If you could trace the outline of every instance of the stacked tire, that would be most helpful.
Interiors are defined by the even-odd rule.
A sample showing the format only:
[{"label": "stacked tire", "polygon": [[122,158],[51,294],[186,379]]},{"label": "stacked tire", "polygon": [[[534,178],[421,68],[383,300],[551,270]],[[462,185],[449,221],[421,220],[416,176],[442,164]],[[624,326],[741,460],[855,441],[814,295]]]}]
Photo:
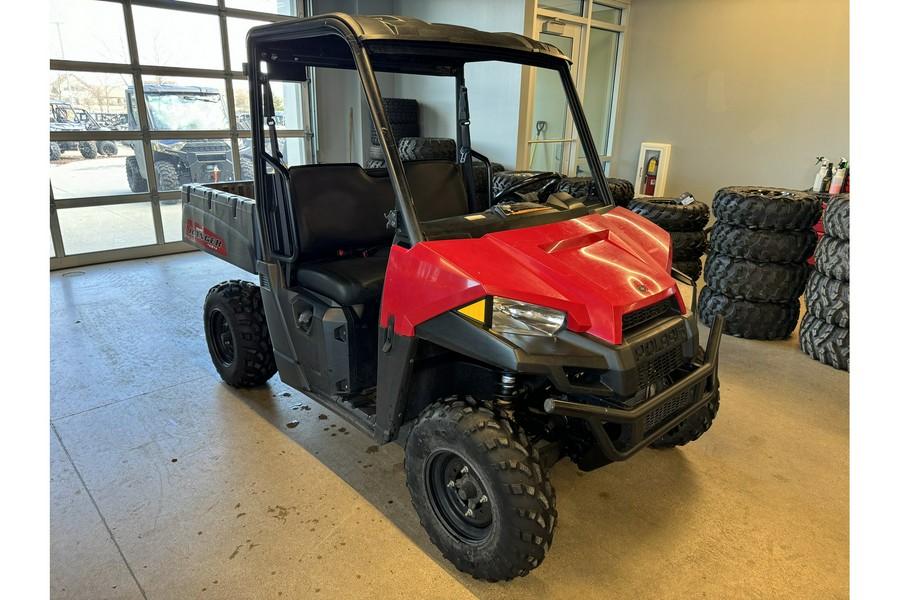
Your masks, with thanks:
[{"label": "stacked tire", "polygon": [[[592,177],[567,177],[562,180],[558,186],[558,191],[567,193],[577,198],[585,197],[589,201],[593,199],[599,200],[599,194],[596,189],[595,184]],[[634,188],[631,182],[623,179],[607,178],[608,186],[615,204],[621,207],[627,207],[634,197]]]},{"label": "stacked tire", "polygon": [[705,229],[711,216],[709,206],[702,202],[694,200],[686,204],[676,198],[642,197],[630,200],[628,209],[658,225],[670,234],[673,248],[673,268],[689,276],[695,281],[699,280],[702,270],[702,257],[707,251],[707,237]]},{"label": "stacked tire", "polygon": [[850,310],[849,297],[850,291],[849,250],[849,193],[830,197],[822,221],[824,233],[815,250],[815,267],[810,276],[805,289],[807,311],[801,322],[799,334],[801,350],[809,356],[835,368],[849,371],[849,324]]},{"label": "stacked tire", "polygon": [[[517,185],[527,180],[550,172],[526,170],[505,170],[493,173],[492,184],[492,196],[495,198],[512,186]],[[548,184],[549,180],[539,180],[518,190],[518,193],[525,194],[538,191]]]},{"label": "stacked tire", "polygon": [[817,237],[813,227],[822,214],[821,202],[815,195],[804,192],[779,188],[743,187],[726,187],[716,193],[713,203],[713,213],[717,220],[710,233],[709,252],[705,265],[705,286],[699,295],[698,310],[701,321],[709,327],[719,313],[725,317],[724,332],[735,337],[769,340],[788,338],[795,329],[800,315],[800,302],[811,268],[807,261],[815,249]]},{"label": "stacked tire", "polygon": [[[383,106],[392,131],[398,143],[403,138],[420,136],[419,117],[419,109],[417,100],[401,98],[383,98]],[[371,146],[369,152],[369,158],[366,164],[366,168],[381,168],[385,167],[383,150],[380,145],[377,128],[370,118],[370,136]]]}]

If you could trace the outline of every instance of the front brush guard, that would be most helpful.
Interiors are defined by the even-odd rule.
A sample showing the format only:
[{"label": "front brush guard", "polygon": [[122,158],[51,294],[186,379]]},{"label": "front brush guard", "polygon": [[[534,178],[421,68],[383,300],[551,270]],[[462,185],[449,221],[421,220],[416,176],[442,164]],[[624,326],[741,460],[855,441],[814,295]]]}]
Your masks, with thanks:
[{"label": "front brush guard", "polygon": [[[683,378],[631,409],[622,409],[568,401],[552,397],[545,400],[544,409],[545,413],[585,419],[603,453],[610,461],[621,461],[629,458],[658,439],[668,431],[712,401],[718,392],[717,368],[719,347],[724,323],[723,317],[719,314],[711,326],[704,359],[695,369]],[[658,410],[666,411],[666,404],[676,399],[685,392],[693,393],[693,399],[682,410],[677,410],[646,430],[645,425],[652,414]],[[633,443],[622,449],[617,448],[604,427],[608,422],[632,427]]]}]

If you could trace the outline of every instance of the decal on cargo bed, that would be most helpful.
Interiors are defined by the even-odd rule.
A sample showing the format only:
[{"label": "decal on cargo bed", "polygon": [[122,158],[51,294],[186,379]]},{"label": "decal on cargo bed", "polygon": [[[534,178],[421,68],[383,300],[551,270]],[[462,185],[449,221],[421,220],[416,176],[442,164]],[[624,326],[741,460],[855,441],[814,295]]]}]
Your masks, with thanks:
[{"label": "decal on cargo bed", "polygon": [[201,225],[189,220],[186,223],[185,237],[189,240],[213,252],[227,257],[227,252],[224,240],[217,236],[211,231]]}]

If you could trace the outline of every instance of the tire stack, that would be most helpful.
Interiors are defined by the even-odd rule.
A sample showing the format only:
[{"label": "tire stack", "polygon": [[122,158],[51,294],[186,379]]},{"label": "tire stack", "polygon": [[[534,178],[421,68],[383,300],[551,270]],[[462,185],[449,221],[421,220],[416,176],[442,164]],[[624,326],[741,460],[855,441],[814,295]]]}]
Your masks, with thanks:
[{"label": "tire stack", "polygon": [[493,188],[494,177],[499,173],[506,170],[501,163],[491,163],[491,174],[492,176],[489,187],[488,177],[488,169],[484,162],[478,161],[473,161],[473,172],[475,183],[475,212],[480,212],[486,210],[490,207],[491,199],[491,192],[489,188]]},{"label": "tire stack", "polygon": [[815,249],[817,237],[813,227],[822,214],[821,202],[814,194],[780,188],[728,187],[717,191],[713,203],[713,213],[717,220],[710,233],[710,251],[705,264],[705,286],[700,292],[698,310],[701,322],[710,327],[717,314],[725,316],[724,333],[738,337],[767,340],[788,338],[796,327],[800,313],[800,302],[811,268],[807,261]]},{"label": "tire stack", "polygon": [[[567,193],[575,197],[586,197],[588,200],[600,198],[599,197],[592,177],[566,177],[559,183],[557,191]],[[631,182],[623,179],[607,178],[607,183],[616,206],[627,207],[634,197],[634,188]]]},{"label": "tire stack", "polygon": [[686,204],[676,198],[643,197],[630,200],[628,209],[658,225],[670,234],[673,248],[673,268],[682,272],[695,281],[699,280],[702,270],[702,257],[707,251],[707,238],[705,229],[710,217],[710,207],[702,202],[694,200]]},{"label": "tire stack", "polygon": [[[495,198],[507,189],[528,179],[546,173],[542,171],[522,170],[518,171],[512,170],[506,170],[494,173],[492,181],[492,196]],[[549,181],[543,180],[524,187],[518,192],[521,194],[538,191],[544,187]]]},{"label": "tire stack", "polygon": [[849,194],[840,194],[829,199],[822,221],[824,233],[815,250],[815,268],[810,275],[805,291],[807,311],[800,324],[800,348],[807,355],[837,369],[849,371],[849,327],[850,307],[849,300],[850,290],[849,275]]},{"label": "tire stack", "polygon": [[[402,138],[411,137],[416,137],[420,135],[418,102],[414,99],[394,98],[383,98],[383,105],[392,131],[398,143]],[[383,150],[380,146],[380,142],[378,138],[378,132],[373,121],[370,118],[370,140],[372,145],[369,150],[369,159],[366,164],[366,168],[381,168],[385,167]]]}]

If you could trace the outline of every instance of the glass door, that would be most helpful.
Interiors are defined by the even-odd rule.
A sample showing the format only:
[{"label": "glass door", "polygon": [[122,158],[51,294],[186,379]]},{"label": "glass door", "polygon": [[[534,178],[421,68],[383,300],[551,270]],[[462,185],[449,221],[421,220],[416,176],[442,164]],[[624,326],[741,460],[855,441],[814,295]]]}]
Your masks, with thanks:
[{"label": "glass door", "polygon": [[[539,69],[534,78],[534,91],[532,96],[531,125],[527,138],[527,170],[551,171],[574,176],[579,145],[575,132],[574,123],[556,73]],[[581,51],[583,27],[553,18],[540,18],[540,41],[553,45],[573,60],[572,72],[577,82],[578,61]]]},{"label": "glass door", "polygon": [[[630,0],[538,0],[530,36],[555,46],[572,59],[571,73],[580,97],[600,160],[608,176],[610,171],[622,63]],[[562,94],[549,92],[557,88],[547,84],[552,75],[536,73],[523,79],[523,97],[526,104],[520,118],[518,168],[557,171],[570,176],[586,176],[590,174],[581,144],[573,141],[576,135],[571,118],[565,106]]]}]

